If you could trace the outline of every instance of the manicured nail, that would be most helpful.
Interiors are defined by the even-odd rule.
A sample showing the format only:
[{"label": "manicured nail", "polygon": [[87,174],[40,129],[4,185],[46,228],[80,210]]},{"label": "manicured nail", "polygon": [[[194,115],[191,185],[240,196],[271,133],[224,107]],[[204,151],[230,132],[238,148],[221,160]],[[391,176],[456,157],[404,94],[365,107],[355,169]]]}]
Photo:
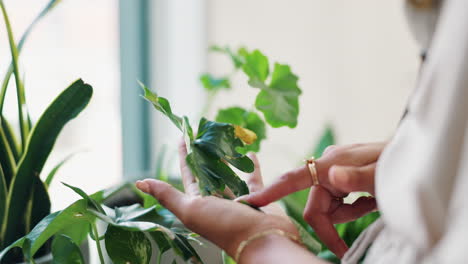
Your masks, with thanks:
[{"label": "manicured nail", "polygon": [[149,193],[149,186],[146,182],[142,181],[137,181],[136,183],[136,187],[142,191],[146,193]]}]

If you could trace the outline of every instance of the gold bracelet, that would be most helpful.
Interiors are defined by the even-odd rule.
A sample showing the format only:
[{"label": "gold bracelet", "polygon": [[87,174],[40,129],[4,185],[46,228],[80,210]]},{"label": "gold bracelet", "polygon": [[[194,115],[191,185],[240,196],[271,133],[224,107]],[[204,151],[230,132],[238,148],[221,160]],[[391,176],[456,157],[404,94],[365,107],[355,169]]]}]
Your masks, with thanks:
[{"label": "gold bracelet", "polygon": [[256,240],[264,237],[270,235],[277,235],[285,237],[301,245],[301,241],[299,237],[297,236],[279,229],[270,229],[253,235],[247,239],[241,242],[238,247],[234,259],[236,263],[239,263],[240,258],[241,254],[246,247],[251,243]]}]

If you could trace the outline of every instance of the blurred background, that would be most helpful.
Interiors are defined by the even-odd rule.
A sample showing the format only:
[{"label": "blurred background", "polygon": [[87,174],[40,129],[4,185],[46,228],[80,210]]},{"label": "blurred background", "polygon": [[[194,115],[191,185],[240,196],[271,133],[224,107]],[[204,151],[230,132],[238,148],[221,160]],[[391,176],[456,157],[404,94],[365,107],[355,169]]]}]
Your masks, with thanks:
[{"label": "blurred background", "polygon": [[[90,193],[123,181],[152,176],[158,155],[166,145],[167,168],[177,176],[176,145],[181,135],[140,97],[139,80],[170,100],[176,113],[188,115],[194,123],[206,101],[206,95],[199,81],[200,74],[210,72],[216,75],[229,73],[232,68],[230,61],[224,56],[209,53],[208,48],[214,44],[236,48],[242,46],[263,51],[271,60],[289,64],[299,77],[299,84],[304,94],[300,97],[300,116],[297,128],[269,129],[259,156],[266,181],[270,182],[283,172],[297,166],[310,152],[327,125],[332,128],[339,144],[387,140],[391,136],[405,108],[406,101],[415,83],[419,60],[418,49],[407,28],[402,1],[364,0],[292,0],[288,1],[246,0],[227,1],[213,0],[62,0],[61,4],[39,24],[24,47],[21,57],[21,64],[31,115],[35,121],[52,99],[78,77],[93,85],[95,93],[89,107],[65,128],[46,167],[46,172],[67,155],[74,152],[79,153],[59,171],[56,182],[50,187],[54,210],[62,208],[78,198],[58,181],[78,186]],[[213,118],[219,108],[237,105],[251,108],[257,91],[249,87],[242,75],[235,75],[232,90],[220,92],[207,118]],[[48,0],[6,0],[16,37],[18,38]],[[16,112],[14,89],[9,89],[5,115],[13,120]],[[10,58],[8,46],[0,46],[0,71],[6,71]],[[1,43],[6,43],[6,33],[1,23],[0,32]]]}]

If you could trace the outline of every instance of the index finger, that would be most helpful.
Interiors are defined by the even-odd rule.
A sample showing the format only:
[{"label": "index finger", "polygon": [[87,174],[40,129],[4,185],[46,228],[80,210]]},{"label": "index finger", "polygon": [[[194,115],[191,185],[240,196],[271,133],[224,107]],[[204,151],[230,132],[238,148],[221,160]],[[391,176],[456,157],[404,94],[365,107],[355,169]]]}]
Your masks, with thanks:
[{"label": "index finger", "polygon": [[182,180],[185,192],[186,193],[192,196],[196,196],[200,195],[198,184],[190,169],[187,164],[186,160],[187,154],[187,150],[184,139],[183,141],[182,139],[179,144],[179,149],[178,147],[179,155],[179,159],[180,169],[182,177]]},{"label": "index finger", "polygon": [[253,205],[261,207],[269,204],[287,195],[306,188],[310,187],[312,184],[312,179],[309,171],[306,166],[303,166],[288,172],[284,174],[270,186],[246,196],[241,198],[241,199]]}]

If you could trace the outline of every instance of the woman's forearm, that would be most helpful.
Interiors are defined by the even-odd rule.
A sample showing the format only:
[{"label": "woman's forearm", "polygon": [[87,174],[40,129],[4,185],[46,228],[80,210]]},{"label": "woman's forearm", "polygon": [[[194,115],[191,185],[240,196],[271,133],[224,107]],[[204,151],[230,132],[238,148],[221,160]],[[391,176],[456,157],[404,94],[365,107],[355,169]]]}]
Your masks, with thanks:
[{"label": "woman's forearm", "polygon": [[287,238],[273,234],[251,242],[243,251],[239,260],[239,264],[262,263],[294,263],[321,264],[328,263],[312,254],[304,248]]}]

